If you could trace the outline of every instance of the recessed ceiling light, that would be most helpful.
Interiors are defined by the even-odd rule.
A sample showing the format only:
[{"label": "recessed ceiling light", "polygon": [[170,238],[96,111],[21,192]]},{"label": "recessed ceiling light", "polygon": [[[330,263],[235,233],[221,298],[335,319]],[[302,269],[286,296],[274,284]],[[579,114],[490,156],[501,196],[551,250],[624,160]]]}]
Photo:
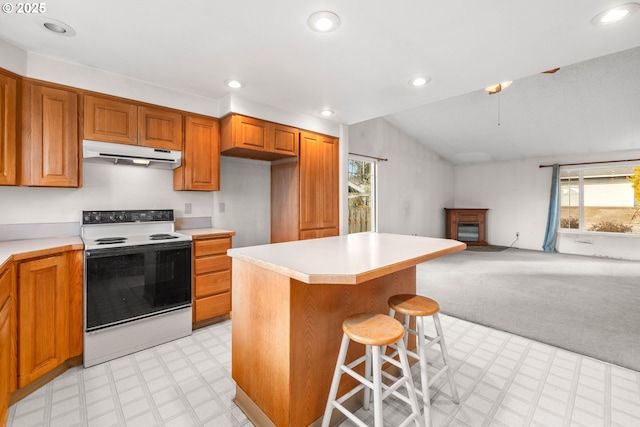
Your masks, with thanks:
[{"label": "recessed ceiling light", "polygon": [[225,80],[224,84],[228,87],[231,88],[236,89],[244,87],[245,85],[242,81],[234,79],[227,79],[229,80]]},{"label": "recessed ceiling light", "polygon": [[324,109],[319,111],[319,114],[325,117],[329,117],[335,114],[335,111],[334,111],[330,109]]},{"label": "recessed ceiling light", "polygon": [[325,33],[331,32],[338,28],[340,24],[340,20],[338,16],[334,13],[329,11],[320,11],[312,14],[308,19],[308,24],[310,28],[314,31],[318,32]]},{"label": "recessed ceiling light", "polygon": [[76,35],[75,31],[72,27],[67,24],[57,20],[45,17],[40,17],[37,21],[43,28],[50,32],[67,37],[71,37]]},{"label": "recessed ceiling light", "polygon": [[430,82],[431,78],[427,76],[419,76],[410,80],[409,83],[411,86],[418,87],[424,86]]},{"label": "recessed ceiling light", "polygon": [[618,22],[626,18],[639,9],[640,9],[640,4],[635,2],[627,3],[604,11],[595,16],[592,20],[592,23],[596,25],[606,25]]}]

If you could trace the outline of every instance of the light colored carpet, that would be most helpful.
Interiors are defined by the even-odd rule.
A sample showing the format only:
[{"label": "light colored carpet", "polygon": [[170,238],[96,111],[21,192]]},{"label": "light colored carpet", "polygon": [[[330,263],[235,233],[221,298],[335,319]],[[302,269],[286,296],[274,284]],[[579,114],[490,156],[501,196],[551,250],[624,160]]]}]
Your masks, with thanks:
[{"label": "light colored carpet", "polygon": [[525,337],[640,372],[640,262],[559,254],[510,248],[501,252],[482,252],[464,251],[426,262],[417,266],[417,292],[438,301],[443,313]]}]

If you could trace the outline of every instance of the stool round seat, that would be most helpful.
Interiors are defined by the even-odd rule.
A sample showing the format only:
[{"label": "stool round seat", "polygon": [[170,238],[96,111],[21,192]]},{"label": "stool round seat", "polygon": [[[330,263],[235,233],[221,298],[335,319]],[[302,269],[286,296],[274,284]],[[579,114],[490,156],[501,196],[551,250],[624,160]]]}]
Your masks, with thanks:
[{"label": "stool round seat", "polygon": [[423,296],[411,294],[398,294],[400,295],[395,295],[389,298],[388,303],[391,308],[397,312],[411,316],[431,316],[439,312],[439,304],[434,300]]},{"label": "stool round seat", "polygon": [[365,345],[380,346],[385,346],[396,342],[402,338],[405,332],[403,325],[397,320],[384,314],[370,313],[360,313],[348,317],[343,322],[342,328],[344,333],[352,340]]}]

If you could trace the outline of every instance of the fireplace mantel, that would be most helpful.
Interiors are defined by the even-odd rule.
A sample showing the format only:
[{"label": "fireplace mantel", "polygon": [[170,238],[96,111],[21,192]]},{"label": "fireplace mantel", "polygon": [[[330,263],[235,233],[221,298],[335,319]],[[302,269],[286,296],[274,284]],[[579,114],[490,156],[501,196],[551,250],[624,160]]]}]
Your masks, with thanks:
[{"label": "fireplace mantel", "polygon": [[486,238],[486,213],[489,208],[445,208],[446,214],[446,238],[462,241],[469,245],[485,246],[488,244]]}]

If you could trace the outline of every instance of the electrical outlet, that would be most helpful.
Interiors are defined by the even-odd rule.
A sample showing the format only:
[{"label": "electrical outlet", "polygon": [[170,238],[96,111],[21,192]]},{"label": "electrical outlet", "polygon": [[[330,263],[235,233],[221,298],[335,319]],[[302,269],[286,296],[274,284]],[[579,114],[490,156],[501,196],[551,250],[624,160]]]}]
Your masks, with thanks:
[{"label": "electrical outlet", "polygon": [[191,214],[192,212],[192,204],[190,203],[185,203],[185,214]]},{"label": "electrical outlet", "polygon": [[516,237],[519,237],[519,232],[516,232]]},{"label": "electrical outlet", "polygon": [[224,202],[220,202],[219,205],[219,213],[224,213],[225,211],[225,204]]}]

